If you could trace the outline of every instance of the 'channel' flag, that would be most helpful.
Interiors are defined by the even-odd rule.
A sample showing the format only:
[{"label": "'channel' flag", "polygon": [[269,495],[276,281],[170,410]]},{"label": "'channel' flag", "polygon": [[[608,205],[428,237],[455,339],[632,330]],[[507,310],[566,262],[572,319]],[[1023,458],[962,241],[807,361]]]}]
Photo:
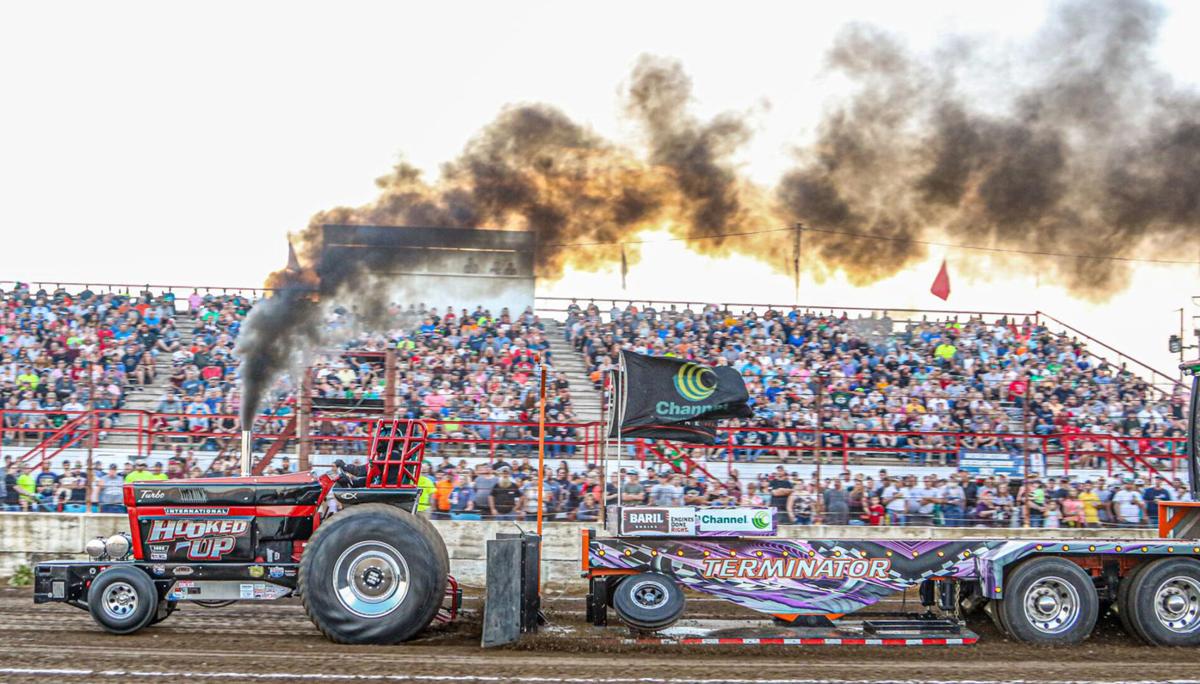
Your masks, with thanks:
[{"label": "'channel' flag", "polygon": [[743,418],[752,416],[747,389],[739,372],[727,366],[713,367],[672,357],[654,357],[623,351],[620,362],[622,370],[614,378],[617,410],[611,413],[609,436],[616,437],[619,424],[621,437],[641,437],[707,444],[713,444],[715,437],[714,421],[725,418]]}]

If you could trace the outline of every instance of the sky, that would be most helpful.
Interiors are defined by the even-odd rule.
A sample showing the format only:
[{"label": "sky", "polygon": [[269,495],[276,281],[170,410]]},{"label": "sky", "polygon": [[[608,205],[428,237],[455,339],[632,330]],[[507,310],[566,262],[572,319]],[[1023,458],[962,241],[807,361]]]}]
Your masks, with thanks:
[{"label": "sky", "polygon": [[[0,4],[0,206],[3,218],[0,279],[256,286],[286,259],[286,234],[303,228],[314,213],[338,205],[360,205],[375,197],[374,180],[402,158],[432,174],[506,104],[549,102],[608,138],[631,142],[636,135],[619,115],[618,93],[640,55],[647,53],[679,59],[695,83],[693,112],[704,118],[726,110],[748,114],[755,137],[736,157],[745,174],[771,186],[793,161],[792,149],[810,139],[820,117],[847,89],[823,70],[825,52],[844,25],[858,21],[887,29],[915,51],[933,50],[947,34],[984,36],[997,55],[1034,33],[1051,6],[1041,2],[692,2],[437,2],[253,2],[56,2]],[[1200,267],[1140,266],[1129,289],[1106,302],[1083,302],[1034,276],[955,277],[956,265],[979,254],[933,248],[927,261],[870,287],[856,288],[839,279],[801,282],[801,302],[819,305],[1045,311],[1166,371],[1173,368],[1165,337],[1177,329],[1181,306],[1191,331],[1192,294],[1200,294]],[[541,294],[788,303],[795,297],[792,280],[746,258],[709,259],[671,243],[646,246],[623,291],[615,270],[569,275],[560,282],[538,284]],[[1200,2],[1169,3],[1155,59],[1180,84],[1200,84],[1200,54],[1193,31],[1200,23]],[[927,290],[943,257],[950,265],[953,289],[949,303],[934,299]],[[680,284],[677,272],[722,272],[723,276]]]}]

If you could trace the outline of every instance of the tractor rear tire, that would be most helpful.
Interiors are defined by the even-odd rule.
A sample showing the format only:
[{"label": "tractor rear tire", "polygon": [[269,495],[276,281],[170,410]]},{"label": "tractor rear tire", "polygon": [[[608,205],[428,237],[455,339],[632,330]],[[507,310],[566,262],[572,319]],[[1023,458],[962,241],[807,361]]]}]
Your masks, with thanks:
[{"label": "tractor rear tire", "polygon": [[422,534],[437,551],[440,563],[440,572],[444,575],[449,575],[450,565],[448,551],[443,538],[429,520],[425,517],[415,513],[412,517],[414,521],[421,530]]},{"label": "tractor rear tire", "polygon": [[664,574],[648,572],[624,578],[616,587],[613,594],[613,605],[621,621],[638,631],[657,631],[674,623],[683,613],[685,606],[685,598],[680,588],[672,578]]},{"label": "tractor rear tire", "polygon": [[88,609],[94,620],[108,632],[121,635],[134,633],[149,625],[157,613],[159,602],[158,593],[154,583],[144,571],[129,565],[114,565],[101,572],[88,588],[87,597]]},{"label": "tractor rear tire", "polygon": [[414,638],[430,624],[442,602],[448,573],[448,560],[444,545],[430,524],[407,511],[385,504],[364,504],[352,506],[333,516],[319,527],[307,544],[300,562],[298,586],[306,613],[322,633],[333,642],[351,644],[394,644]]},{"label": "tractor rear tire", "polygon": [[1047,556],[1030,559],[1013,569],[1005,582],[1003,599],[999,608],[1002,612],[1001,620],[1013,638],[1026,643],[1038,645],[1063,645],[1079,643],[1089,637],[1099,616],[1097,592],[1090,576],[1075,563],[1061,558]]}]

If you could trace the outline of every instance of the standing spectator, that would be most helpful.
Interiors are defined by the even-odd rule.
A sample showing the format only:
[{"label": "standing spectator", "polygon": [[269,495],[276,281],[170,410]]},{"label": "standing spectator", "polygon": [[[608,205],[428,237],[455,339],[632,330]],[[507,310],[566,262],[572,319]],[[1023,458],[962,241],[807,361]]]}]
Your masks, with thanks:
[{"label": "standing spectator", "polygon": [[431,514],[433,519],[448,519],[450,516],[451,502],[451,498],[454,488],[454,475],[453,470],[444,470],[439,473],[435,486],[433,498],[434,499]]},{"label": "standing spectator", "polygon": [[794,484],[789,480],[784,467],[778,465],[767,484],[770,497],[770,505],[776,509],[777,525],[786,521],[785,514],[788,510],[788,500],[793,491]]},{"label": "standing spectator", "polygon": [[766,502],[763,497],[759,493],[757,484],[754,482],[748,482],[746,486],[746,490],[739,500],[739,504],[743,506],[753,506],[758,507],[765,506]]},{"label": "standing spectator", "polygon": [[146,469],[146,461],[138,460],[133,471],[129,473],[125,476],[125,483],[131,483],[151,479],[151,473]]},{"label": "standing spectator", "polygon": [[836,525],[847,525],[849,521],[849,505],[846,493],[839,478],[834,478],[831,482],[829,487],[824,490],[823,497],[823,502],[825,514],[825,524]]},{"label": "standing spectator", "polygon": [[942,514],[945,526],[958,527],[964,524],[965,493],[963,488],[956,479],[952,477],[941,486],[939,501],[942,508]]},{"label": "standing spectator", "polygon": [[123,502],[123,486],[126,480],[118,471],[117,464],[110,464],[105,474],[98,479],[99,494],[97,498],[99,505],[100,513],[122,513],[126,511]]},{"label": "standing spectator", "polygon": [[994,497],[991,491],[986,489],[981,491],[978,497],[978,501],[974,509],[973,517],[978,524],[987,527],[992,527],[998,525],[998,513],[1001,511],[995,503]]},{"label": "standing spectator", "polygon": [[521,495],[519,487],[513,482],[508,468],[503,468],[495,484],[491,489],[488,499],[490,512],[493,518],[500,520],[516,520],[517,512],[521,510]]},{"label": "standing spectator", "polygon": [[1082,503],[1079,498],[1079,492],[1073,488],[1067,489],[1067,496],[1061,502],[1063,521],[1067,527],[1083,527],[1085,523],[1085,518]]},{"label": "standing spectator", "polygon": [[883,489],[881,497],[891,525],[906,525],[907,512],[907,501],[909,497],[908,487],[902,487],[900,481],[894,478],[888,478],[888,483]]},{"label": "standing spectator", "polygon": [[18,486],[17,471],[15,467],[5,464],[3,471],[3,484],[4,492],[3,497],[0,501],[3,505],[3,510],[10,511],[16,511],[21,510],[21,498]]},{"label": "standing spectator", "polygon": [[1063,515],[1058,499],[1051,498],[1046,501],[1043,518],[1045,528],[1060,528]]},{"label": "standing spectator", "polygon": [[1100,519],[1099,514],[1101,506],[1100,498],[1093,489],[1093,483],[1089,480],[1081,483],[1081,490],[1078,497],[1082,511],[1082,526],[1089,528],[1093,528],[1100,527]]},{"label": "standing spectator", "polygon": [[461,514],[472,513],[475,511],[475,503],[476,489],[470,475],[464,474],[459,480],[451,494],[451,518]]},{"label": "standing spectator", "polygon": [[598,520],[599,507],[593,494],[590,490],[585,495],[574,515],[577,521],[585,521],[589,522]]},{"label": "standing spectator", "polygon": [[864,512],[861,518],[870,526],[880,526],[886,524],[886,511],[878,496],[869,496],[867,505],[864,508]]},{"label": "standing spectator", "polygon": [[491,472],[490,464],[482,463],[476,469],[476,476],[474,482],[475,493],[473,497],[477,507],[487,516],[493,515],[490,504],[492,491],[497,483],[497,479]]},{"label": "standing spectator", "polygon": [[621,503],[624,505],[639,505],[643,503],[645,499],[645,490],[638,478],[636,471],[630,469],[626,474],[626,478],[624,483],[621,487]]},{"label": "standing spectator", "polygon": [[22,510],[27,511],[32,511],[36,510],[40,501],[37,492],[36,480],[29,465],[22,465],[20,469],[13,488],[20,495],[19,504]]},{"label": "standing spectator", "polygon": [[785,510],[792,524],[803,525],[808,525],[812,523],[814,511],[815,495],[810,486],[803,482],[798,482],[788,498]]},{"label": "standing spectator", "polygon": [[1161,476],[1154,477],[1154,485],[1145,489],[1143,493],[1143,499],[1145,503],[1145,509],[1147,521],[1150,526],[1157,527],[1158,523],[1158,516],[1159,508],[1158,501],[1170,501],[1172,498],[1171,493],[1166,487],[1166,480]]},{"label": "standing spectator", "polygon": [[1141,495],[1136,491],[1134,479],[1130,477],[1125,477],[1122,488],[1114,493],[1110,505],[1113,518],[1118,525],[1124,527],[1134,527],[1141,524],[1145,509],[1145,503]]},{"label": "standing spectator", "polygon": [[683,489],[680,483],[680,475],[673,475],[668,478],[664,478],[651,488],[649,494],[651,506],[674,507],[683,506]]}]

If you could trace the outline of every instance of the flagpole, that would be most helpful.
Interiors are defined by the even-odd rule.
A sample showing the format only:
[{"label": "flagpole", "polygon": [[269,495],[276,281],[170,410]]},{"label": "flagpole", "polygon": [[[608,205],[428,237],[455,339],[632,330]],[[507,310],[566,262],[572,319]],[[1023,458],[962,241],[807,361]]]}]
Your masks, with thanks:
[{"label": "flagpole", "polygon": [[539,409],[538,459],[537,512],[536,526],[539,542],[543,532],[543,501],[545,440],[546,370],[545,359],[543,355],[540,372]]},{"label": "flagpole", "polygon": [[802,238],[803,222],[798,221],[795,225],[793,262],[794,274],[794,301],[797,306],[799,305],[800,281],[802,251]]},{"label": "flagpole", "polygon": [[618,476],[617,525],[619,534],[621,512],[623,501],[620,492],[623,481],[621,470],[621,465],[623,446],[623,420],[627,398],[627,379],[628,375],[624,352],[619,352],[618,363],[618,382],[614,383],[614,400],[613,404],[615,411],[611,419],[616,428],[615,433],[616,455],[616,464],[615,468]]}]

